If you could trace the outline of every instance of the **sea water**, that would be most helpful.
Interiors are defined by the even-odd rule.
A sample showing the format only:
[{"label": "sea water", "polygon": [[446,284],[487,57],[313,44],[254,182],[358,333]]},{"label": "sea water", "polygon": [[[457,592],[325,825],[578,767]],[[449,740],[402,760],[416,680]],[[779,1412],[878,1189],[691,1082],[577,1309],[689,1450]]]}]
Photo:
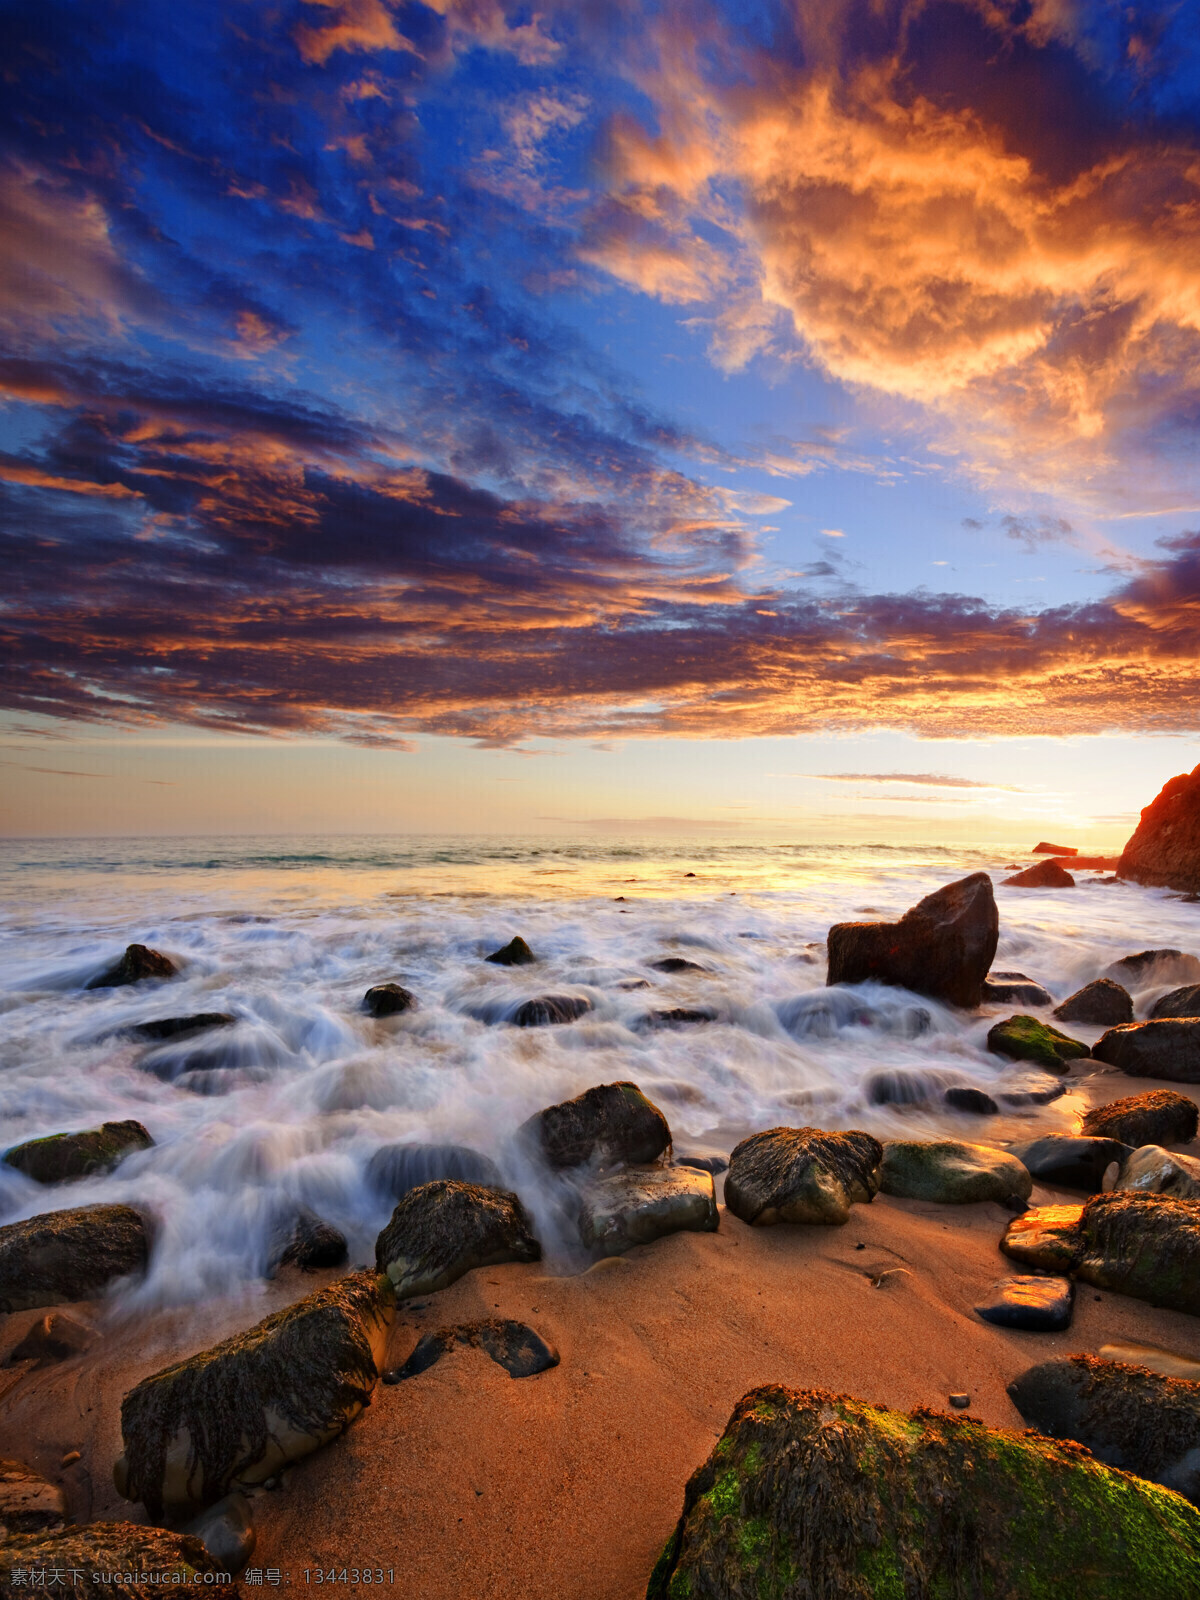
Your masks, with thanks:
[{"label": "sea water", "polygon": [[[155,1140],[108,1175],[49,1190],[0,1163],[0,1223],[70,1204],[129,1201],[154,1219],[154,1247],[147,1277],[114,1292],[123,1309],[251,1293],[270,1263],[281,1220],[304,1207],[345,1232],[353,1262],[366,1262],[395,1201],[371,1176],[371,1157],[392,1144],[453,1143],[487,1155],[530,1206],[554,1271],[579,1267],[553,1193],[525,1164],[512,1135],[530,1113],[600,1083],[632,1079],[669,1117],[677,1154],[725,1154],[748,1132],[781,1124],[867,1129],[876,1135],[1011,1140],[1074,1127],[1082,1104],[1075,1092],[1046,1104],[1005,1102],[1054,1081],[986,1050],[987,1029],[1021,1005],[965,1013],[879,984],[827,989],[824,939],[834,921],[896,918],[923,895],[974,870],[991,872],[1001,913],[996,970],[1019,969],[1062,999],[1122,956],[1151,946],[1200,951],[1196,905],[1083,871],[1074,890],[1034,891],[1002,887],[1012,847],[932,848],[683,842],[330,837],[6,842],[0,859],[0,1140],[3,1144],[134,1117]],[[161,950],[181,966],[177,979],[114,989],[86,989],[133,941]],[[127,1036],[131,1023],[201,1012],[231,1013],[235,1026],[154,1045]],[[547,993],[585,998],[591,1010],[570,1025],[519,1028],[510,1020],[521,1002]],[[384,1021],[368,1017],[361,1002],[368,987],[393,980],[414,993],[416,1009]],[[1002,1113],[988,1118],[949,1111],[941,1095],[952,1085],[974,1086],[997,1098]],[[504,969],[483,958],[518,934],[534,949],[536,965]],[[716,1013],[704,1023],[657,1026],[652,1013],[679,1007]],[[674,955],[702,969],[666,975],[652,964]],[[1140,1016],[1164,987],[1134,994]],[[1090,1044],[1101,1029],[1069,1029]]]}]

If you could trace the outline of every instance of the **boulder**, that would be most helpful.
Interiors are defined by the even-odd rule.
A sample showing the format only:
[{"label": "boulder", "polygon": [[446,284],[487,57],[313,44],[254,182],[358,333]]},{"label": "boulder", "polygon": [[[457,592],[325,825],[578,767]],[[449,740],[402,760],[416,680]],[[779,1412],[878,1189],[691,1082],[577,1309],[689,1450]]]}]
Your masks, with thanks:
[{"label": "boulder", "polygon": [[1005,1253],[1027,1265],[1057,1272],[1069,1271],[1100,1288],[1147,1301],[1151,1304],[1200,1315],[1200,1201],[1124,1190],[1093,1196],[1080,1206],[1034,1208],[1010,1223],[1000,1244]]},{"label": "boulder", "polygon": [[686,1168],[653,1166],[626,1169],[591,1179],[582,1191],[579,1224],[581,1240],[585,1248],[601,1256],[612,1256],[677,1231],[712,1232],[718,1230],[719,1222],[712,1175],[708,1172]]},{"label": "boulder", "polygon": [[401,1301],[443,1289],[472,1269],[512,1261],[532,1262],[541,1259],[541,1247],[533,1236],[530,1220],[516,1195],[504,1190],[448,1180],[438,1180],[414,1188],[398,1205],[376,1241],[377,1270],[388,1275]]},{"label": "boulder", "polygon": [[1176,988],[1159,998],[1150,1009],[1149,1018],[1155,1020],[1162,1018],[1200,1018],[1200,984],[1192,984]]},{"label": "boulder", "polygon": [[1134,1014],[1132,998],[1123,986],[1111,979],[1098,979],[1080,988],[1052,1012],[1056,1019],[1079,1024],[1098,1026],[1112,1026],[1133,1021]]},{"label": "boulder", "polygon": [[395,1311],[395,1296],[390,1281],[379,1273],[360,1272],[335,1281],[244,1331],[143,1380],[125,1395],[120,1411],[124,1452],[114,1468],[114,1485],[125,1499],[143,1502],[152,1517],[193,1514],[236,1489],[260,1483],[338,1436],[371,1400]]},{"label": "boulder", "polygon": [[1046,859],[1003,880],[1002,885],[1034,889],[1047,888],[1066,888],[1075,886],[1075,878],[1055,861]]},{"label": "boulder", "polygon": [[348,1243],[341,1231],[303,1207],[277,1229],[270,1250],[268,1272],[270,1276],[281,1266],[296,1266],[306,1271],[340,1267],[348,1260]]},{"label": "boulder", "polygon": [[1132,1152],[1131,1147],[1114,1138],[1084,1137],[1052,1134],[1010,1146],[1010,1153],[1023,1164],[1035,1179],[1052,1186],[1080,1190],[1088,1194],[1100,1192],[1105,1172],[1112,1162],[1119,1163]]},{"label": "boulder", "polygon": [[49,1313],[32,1326],[21,1341],[12,1349],[4,1362],[4,1366],[12,1366],[28,1360],[35,1362],[36,1371],[81,1354],[88,1349],[92,1340],[91,1330],[79,1322],[61,1313]]},{"label": "boulder", "polygon": [[37,1533],[61,1528],[65,1525],[67,1509],[62,1490],[23,1463],[10,1459],[0,1459],[0,1542],[16,1535]]},{"label": "boulder", "polygon": [[649,968],[667,974],[676,974],[686,972],[705,972],[709,970],[697,963],[682,957],[667,957],[648,963]]},{"label": "boulder", "polygon": [[234,1573],[240,1573],[255,1548],[256,1534],[249,1501],[242,1493],[233,1492],[207,1508],[184,1527],[183,1532],[201,1541],[217,1568]]},{"label": "boulder", "polygon": [[234,1025],[236,1019],[232,1014],[215,1012],[150,1019],[130,1025],[121,1031],[133,1037],[154,1042],[186,1037],[202,1032]]},{"label": "boulder", "polygon": [[945,1091],[942,1102],[950,1109],[969,1114],[988,1116],[998,1114],[999,1106],[993,1098],[982,1090],[969,1086],[955,1086]]},{"label": "boulder", "polygon": [[1151,1143],[1165,1145],[1190,1143],[1195,1137],[1200,1123],[1200,1107],[1190,1098],[1171,1090],[1154,1090],[1118,1099],[1088,1111],[1082,1120],[1081,1133],[1086,1136],[1106,1137],[1118,1140],[1134,1148]]},{"label": "boulder", "polygon": [[601,1166],[620,1162],[642,1166],[656,1161],[671,1145],[671,1132],[665,1115],[630,1081],[619,1081],[612,1084],[595,1086],[570,1100],[550,1106],[534,1114],[518,1129],[517,1140],[551,1168],[562,1170],[593,1162]]},{"label": "boulder", "polygon": [[501,1174],[495,1164],[481,1153],[468,1147],[446,1144],[394,1143],[380,1147],[367,1163],[366,1176],[371,1185],[384,1196],[397,1201],[422,1184],[441,1179],[451,1179],[466,1183],[494,1187],[502,1187]]},{"label": "boulder", "polygon": [[514,936],[508,943],[487,956],[485,960],[491,963],[508,967],[535,963],[537,959],[527,943],[519,936]]},{"label": "boulder", "polygon": [[1105,975],[1130,988],[1142,989],[1155,985],[1200,983],[1200,960],[1175,948],[1148,949],[1120,959],[1109,966]]},{"label": "boulder", "polygon": [[508,1020],[518,1028],[568,1024],[592,1010],[592,1001],[585,996],[569,995],[546,995],[527,1000],[516,1007]]},{"label": "boulder", "polygon": [[933,1141],[898,1140],[885,1142],[879,1174],[879,1190],[894,1197],[953,1204],[991,1201],[1010,1207],[1024,1205],[1032,1191],[1032,1177],[1020,1161],[1006,1153],[988,1146],[949,1140]]},{"label": "boulder", "polygon": [[168,979],[177,975],[179,969],[168,957],[141,944],[130,944],[117,962],[86,985],[88,990],[125,986],[149,979]]},{"label": "boulder", "polygon": [[18,1145],[5,1152],[4,1162],[39,1183],[46,1185],[98,1175],[114,1169],[130,1152],[153,1147],[154,1141],[140,1121],[129,1120],[104,1123],[99,1129],[52,1135]]},{"label": "boulder", "polygon": [[1184,1083],[1200,1083],[1200,1019],[1172,1018],[1119,1025],[1106,1031],[1091,1049],[1095,1058],[1115,1067],[1130,1076],[1150,1077]]},{"label": "boulder", "polygon": [[1129,1153],[1120,1164],[1115,1189],[1147,1193],[1168,1194],[1187,1199],[1200,1199],[1200,1160],[1186,1155],[1176,1154],[1154,1144],[1147,1144]]},{"label": "boulder", "polygon": [[[216,1562],[198,1539],[188,1534],[127,1522],[100,1522],[16,1537],[7,1542],[0,1553],[0,1567],[12,1575],[18,1571],[47,1573],[46,1588],[50,1589],[49,1573],[62,1572],[64,1593],[70,1592],[70,1572],[83,1572],[89,1591],[92,1587],[91,1573],[104,1575],[99,1587],[105,1600],[155,1600],[166,1591],[181,1592],[186,1587],[201,1586],[206,1600],[242,1600],[242,1589],[236,1581],[219,1581],[229,1569]],[[30,1592],[26,1586],[0,1578],[0,1596],[5,1600],[19,1600]]]},{"label": "boulder", "polygon": [[1070,1326],[1076,1285],[1068,1276],[1019,1275],[997,1282],[987,1300],[975,1307],[976,1315],[994,1325],[1034,1332],[1062,1332]]},{"label": "boulder", "polygon": [[1036,845],[1030,853],[1037,855],[1062,856],[1078,856],[1078,849],[1073,847],[1065,847],[1056,845],[1043,841]]},{"label": "boulder", "polygon": [[136,1210],[121,1204],[101,1204],[43,1214],[0,1228],[0,1311],[9,1312],[89,1299],[99,1294],[112,1280],[144,1271],[148,1259],[150,1242],[145,1222]]},{"label": "boulder", "polygon": [[416,1000],[411,992],[397,983],[388,982],[371,987],[364,996],[363,1003],[364,1009],[374,1018],[382,1018],[406,1012],[416,1007]]},{"label": "boulder", "polygon": [[1117,869],[1119,876],[1143,884],[1190,892],[1200,891],[1200,770],[1199,766],[1189,774],[1181,774],[1169,780],[1151,804],[1142,810],[1139,824],[1123,850]]},{"label": "boulder", "polygon": [[481,1348],[514,1379],[534,1376],[559,1364],[560,1358],[558,1351],[527,1325],[516,1320],[495,1318],[435,1330],[423,1335],[403,1365],[385,1372],[382,1379],[385,1383],[394,1384],[425,1372],[454,1347]]},{"label": "boulder", "polygon": [[992,1026],[987,1035],[987,1047],[992,1052],[1012,1059],[1031,1061],[1049,1071],[1064,1072],[1069,1061],[1086,1057],[1091,1053],[1087,1045],[1028,1015],[1018,1014]]},{"label": "boulder", "polygon": [[790,1600],[979,1600],[983,1596],[1045,1600],[1195,1600],[1200,1556],[1200,1516],[1177,1494],[1102,1465],[1076,1446],[930,1411],[896,1412],[843,1395],[771,1385],[744,1394],[709,1458],[686,1484],[682,1515],[651,1573],[646,1600],[750,1600],[758,1596]]},{"label": "boulder", "polygon": [[990,974],[983,984],[982,1004],[1021,1004],[1039,1006],[1053,1006],[1053,997],[1044,987],[1022,973],[1012,972]]},{"label": "boulder", "polygon": [[1173,1489],[1195,1505],[1200,1504],[1200,1383],[1164,1376],[1146,1368],[1078,1354],[1047,1361],[1029,1369],[1008,1386],[1009,1396],[1027,1424],[1052,1438],[1073,1440],[1087,1447],[1099,1461]]},{"label": "boulder", "polygon": [[933,893],[908,910],[898,923],[845,923],[832,926],[828,936],[828,985],[853,984],[872,979],[969,1008],[978,1007],[998,941],[998,917],[990,877],[978,872]]},{"label": "boulder", "polygon": [[724,1189],[725,1208],[744,1222],[760,1226],[781,1223],[842,1225],[849,1220],[851,1204],[869,1202],[879,1189],[878,1170],[884,1152],[878,1140],[863,1131],[827,1132],[811,1127],[777,1127],[744,1139],[732,1152]]}]

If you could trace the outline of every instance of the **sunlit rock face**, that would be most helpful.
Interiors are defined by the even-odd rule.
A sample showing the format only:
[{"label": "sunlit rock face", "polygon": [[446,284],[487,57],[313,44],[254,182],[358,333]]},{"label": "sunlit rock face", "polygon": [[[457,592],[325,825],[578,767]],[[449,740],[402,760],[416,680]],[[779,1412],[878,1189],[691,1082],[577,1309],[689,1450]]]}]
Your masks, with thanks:
[{"label": "sunlit rock face", "polygon": [[1125,847],[1118,866],[1118,875],[1146,885],[1165,887],[1191,893],[1200,891],[1200,765],[1190,773],[1176,776],[1165,785],[1153,802],[1142,810],[1139,825]]}]

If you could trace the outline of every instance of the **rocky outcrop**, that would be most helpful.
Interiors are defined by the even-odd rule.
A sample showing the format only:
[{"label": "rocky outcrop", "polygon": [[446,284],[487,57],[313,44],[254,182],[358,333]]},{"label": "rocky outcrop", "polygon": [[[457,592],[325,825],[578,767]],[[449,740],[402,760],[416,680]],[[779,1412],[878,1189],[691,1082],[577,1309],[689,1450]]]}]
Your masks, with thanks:
[{"label": "rocky outcrop", "polygon": [[209,1600],[242,1600],[242,1589],[236,1581],[216,1581],[217,1575],[230,1570],[214,1560],[204,1546],[195,1536],[127,1522],[97,1522],[50,1532],[20,1536],[6,1542],[0,1552],[0,1597],[4,1600],[20,1600],[31,1592],[29,1586],[14,1583],[15,1572],[63,1573],[63,1594],[70,1593],[67,1574],[82,1571],[90,1593],[93,1573],[101,1574],[97,1587],[107,1600],[155,1600],[165,1592],[184,1593],[194,1586]]},{"label": "rocky outcrop", "polygon": [[490,1187],[502,1187],[501,1174],[493,1162],[482,1153],[468,1147],[446,1144],[395,1143],[381,1146],[368,1161],[366,1173],[369,1182],[380,1194],[397,1202],[419,1185],[442,1179],[447,1179]]},{"label": "rocky outcrop", "polygon": [[1149,1011],[1149,1019],[1156,1020],[1162,1018],[1200,1018],[1200,984],[1192,984],[1176,988],[1158,999]]},{"label": "rocky outcrop", "polygon": [[1088,1448],[1099,1461],[1173,1489],[1195,1505],[1200,1504],[1200,1384],[1164,1376],[1141,1367],[1079,1354],[1048,1361],[1029,1369],[1007,1387],[1010,1398],[1028,1425],[1053,1438],[1074,1440]]},{"label": "rocky outcrop", "polygon": [[117,962],[101,974],[89,981],[85,988],[90,990],[131,985],[147,979],[168,979],[177,975],[179,969],[168,957],[141,944],[130,944]]},{"label": "rocky outcrop", "polygon": [[152,1518],[198,1511],[239,1487],[258,1484],[337,1437],[371,1400],[394,1315],[395,1297],[390,1282],[382,1274],[363,1272],[344,1277],[240,1333],[143,1380],[125,1396],[120,1412],[124,1453],[113,1470],[117,1491],[126,1499],[143,1502]]},{"label": "rocky outcrop", "polygon": [[1105,1172],[1112,1163],[1119,1163],[1132,1153],[1131,1146],[1114,1138],[1098,1137],[1078,1137],[1053,1134],[1010,1146],[1010,1153],[1023,1164],[1035,1179],[1052,1186],[1080,1190],[1088,1194],[1100,1192]]},{"label": "rocky outcrop", "polygon": [[46,1213],[0,1228],[0,1311],[9,1312],[88,1299],[98,1295],[112,1280],[144,1271],[148,1259],[150,1242],[145,1222],[138,1212],[126,1205],[105,1204]]},{"label": "rocky outcrop", "polygon": [[657,1167],[629,1168],[589,1180],[581,1193],[579,1227],[583,1247],[599,1256],[611,1256],[678,1231],[711,1232],[718,1230],[719,1220],[712,1176],[707,1172],[683,1167]]},{"label": "rocky outcrop", "polygon": [[508,1019],[514,1025],[521,1028],[569,1024],[591,1011],[593,1002],[585,996],[573,995],[545,995],[526,1000],[516,1007]]},{"label": "rocky outcrop", "polygon": [[732,1152],[724,1190],[726,1209],[745,1223],[762,1226],[781,1223],[842,1225],[849,1220],[851,1204],[869,1202],[879,1189],[878,1171],[884,1149],[874,1137],[864,1132],[826,1132],[813,1128],[776,1127],[744,1139]]},{"label": "rocky outcrop", "polygon": [[1003,885],[1033,889],[1048,888],[1067,888],[1075,886],[1075,878],[1055,861],[1047,859],[1002,880]]},{"label": "rocky outcrop", "polygon": [[1200,891],[1200,769],[1199,765],[1189,774],[1182,774],[1169,780],[1151,804],[1142,810],[1139,824],[1122,852],[1117,870],[1119,876],[1143,884],[1190,892]]},{"label": "rocky outcrop", "polygon": [[994,957],[998,938],[998,917],[990,879],[986,873],[977,873],[934,892],[909,910],[897,923],[845,923],[832,926],[828,936],[828,985],[857,983],[872,979],[903,988],[972,1009],[981,1003],[984,982]]},{"label": "rocky outcrop", "polygon": [[129,1120],[104,1123],[99,1129],[52,1135],[18,1145],[5,1152],[4,1162],[39,1183],[46,1185],[98,1175],[114,1169],[130,1152],[153,1147],[154,1141],[140,1121]]},{"label": "rocky outcrop", "polygon": [[363,1006],[369,1015],[377,1019],[404,1013],[415,1008],[416,1000],[411,992],[397,983],[389,982],[371,987],[364,996]]},{"label": "rocky outcrop", "polygon": [[215,1012],[150,1019],[129,1025],[123,1032],[135,1038],[153,1042],[186,1038],[199,1033],[235,1025],[236,1019],[232,1014]]},{"label": "rocky outcrop", "polygon": [[1053,997],[1043,986],[1022,973],[1006,971],[993,973],[984,981],[982,1004],[1022,1004],[1038,1006],[1053,1006]]},{"label": "rocky outcrop", "polygon": [[401,1301],[441,1290],[474,1268],[514,1261],[532,1262],[541,1258],[541,1247],[533,1236],[530,1220],[516,1195],[505,1190],[446,1180],[430,1182],[411,1191],[398,1205],[376,1241],[377,1270],[388,1275]]},{"label": "rocky outcrop", "polygon": [[435,1330],[423,1335],[403,1365],[385,1372],[383,1378],[384,1383],[395,1384],[425,1372],[451,1350],[457,1347],[482,1349],[514,1379],[534,1376],[559,1364],[560,1358],[558,1351],[527,1325],[516,1320],[495,1318]]},{"label": "rocky outcrop", "polygon": [[1171,1152],[1157,1145],[1147,1144],[1129,1153],[1120,1166],[1114,1188],[1122,1190],[1173,1195],[1187,1199],[1200,1199],[1200,1159]]},{"label": "rocky outcrop", "polygon": [[987,1146],[948,1140],[927,1141],[885,1141],[879,1173],[880,1191],[895,1197],[951,1204],[963,1204],[990,1201],[1011,1207],[1024,1205],[1032,1191],[1032,1177],[1023,1164],[1011,1155]]},{"label": "rocky outcrop", "polygon": [[66,1519],[66,1502],[61,1489],[21,1462],[10,1459],[0,1459],[0,1542],[16,1535],[44,1532],[64,1527]]},{"label": "rocky outcrop", "polygon": [[993,1026],[987,1034],[987,1046],[991,1052],[1016,1060],[1030,1061],[1049,1071],[1064,1072],[1070,1060],[1088,1057],[1089,1047],[1047,1024],[1027,1015],[1017,1014]]},{"label": "rocky outcrop", "polygon": [[1143,1595],[1159,1600],[1195,1600],[1200,1554],[1200,1517],[1183,1499],[1155,1485],[1105,1467],[1073,1445],[925,1411],[898,1413],[845,1396],[771,1385],[743,1395],[714,1451],[687,1484],[681,1518],[651,1574],[646,1600],[819,1597],[823,1600],[933,1600],[976,1600],[985,1595],[1061,1600],[1128,1600]]},{"label": "rocky outcrop", "polygon": [[589,1163],[608,1166],[618,1161],[638,1166],[653,1163],[670,1147],[671,1133],[666,1117],[631,1081],[619,1081],[612,1084],[595,1086],[570,1100],[546,1107],[529,1118],[518,1131],[517,1141],[550,1168],[563,1170]]},{"label": "rocky outcrop", "polygon": [[1195,1138],[1200,1124],[1200,1108],[1189,1098],[1172,1090],[1155,1090],[1118,1099],[1090,1110],[1082,1119],[1081,1130],[1082,1135],[1116,1139],[1134,1148],[1147,1144],[1171,1145],[1188,1143]]},{"label": "rocky outcrop", "polygon": [[1022,1275],[1000,1280],[986,1300],[974,1308],[981,1320],[999,1326],[1034,1332],[1062,1332],[1070,1326],[1075,1290],[1074,1282],[1069,1277],[1032,1275]]},{"label": "rocky outcrop", "polygon": [[1163,1018],[1157,1020],[1125,1024],[1109,1029],[1091,1049],[1095,1058],[1115,1067],[1130,1076],[1150,1077],[1185,1083],[1200,1083],[1200,1020],[1181,1018]]},{"label": "rocky outcrop", "polygon": [[1056,1019],[1078,1024],[1107,1027],[1134,1021],[1134,1012],[1132,998],[1124,987],[1111,979],[1098,979],[1079,989],[1052,1011]]},{"label": "rocky outcrop", "polygon": [[1155,985],[1200,983],[1200,959],[1174,948],[1157,948],[1142,951],[1120,959],[1109,966],[1105,975],[1130,988],[1143,989]]},{"label": "rocky outcrop", "polygon": [[62,1313],[50,1313],[35,1323],[5,1359],[4,1366],[11,1366],[27,1361],[34,1361],[36,1371],[81,1354],[88,1349],[92,1341],[91,1330],[76,1320]]},{"label": "rocky outcrop", "polygon": [[508,943],[484,958],[490,963],[509,967],[536,963],[537,959],[524,939],[515,935]]}]

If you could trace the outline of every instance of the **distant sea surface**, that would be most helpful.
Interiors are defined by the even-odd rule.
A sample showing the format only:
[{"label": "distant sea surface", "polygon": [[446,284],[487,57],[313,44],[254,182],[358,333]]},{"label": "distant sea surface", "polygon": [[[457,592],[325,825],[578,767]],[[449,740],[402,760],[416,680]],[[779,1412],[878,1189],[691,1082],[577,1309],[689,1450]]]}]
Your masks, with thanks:
[{"label": "distant sea surface", "polygon": [[[896,917],[927,892],[977,869],[992,873],[1002,920],[996,969],[1020,969],[1061,999],[1126,953],[1165,945],[1200,953],[1200,907],[1083,871],[1075,890],[1027,891],[999,886],[1009,863],[1029,861],[1008,846],[946,847],[791,845],[675,839],[255,838],[5,841],[0,846],[0,1127],[3,1145],[125,1117],[144,1122],[156,1143],[107,1176],[48,1191],[0,1164],[0,1222],[69,1204],[127,1200],[153,1213],[157,1233],[149,1276],[116,1296],[130,1307],[254,1293],[283,1220],[303,1206],[344,1230],[355,1261],[366,1261],[393,1202],[371,1176],[371,1161],[385,1145],[452,1142],[487,1154],[529,1203],[554,1267],[577,1267],[556,1200],[522,1164],[511,1135],[532,1111],[598,1083],[631,1078],[665,1111],[679,1152],[726,1153],[745,1133],[782,1123],[865,1128],[881,1136],[1019,1138],[1074,1125],[1078,1095],[984,1119],[946,1111],[940,1097],[952,1084],[1017,1095],[1051,1081],[986,1051],[987,1028],[1015,1007],[968,1015],[881,985],[827,990],[824,939],[834,921]],[[154,946],[181,964],[178,979],[109,990],[85,989],[132,941]],[[122,1033],[132,1022],[201,1012],[231,1013],[235,1026],[151,1047]],[[509,1020],[522,1001],[546,994],[578,996],[592,1008],[571,1025],[519,1029]],[[392,980],[418,997],[413,1012],[376,1022],[361,1009],[366,988]],[[533,947],[537,965],[504,969],[482,959],[518,933]],[[708,1008],[715,1020],[656,1027],[653,1011]],[[651,964],[674,955],[702,969],[666,975]],[[1135,996],[1140,1014],[1159,990]],[[1071,1029],[1090,1044],[1101,1030]]]}]

